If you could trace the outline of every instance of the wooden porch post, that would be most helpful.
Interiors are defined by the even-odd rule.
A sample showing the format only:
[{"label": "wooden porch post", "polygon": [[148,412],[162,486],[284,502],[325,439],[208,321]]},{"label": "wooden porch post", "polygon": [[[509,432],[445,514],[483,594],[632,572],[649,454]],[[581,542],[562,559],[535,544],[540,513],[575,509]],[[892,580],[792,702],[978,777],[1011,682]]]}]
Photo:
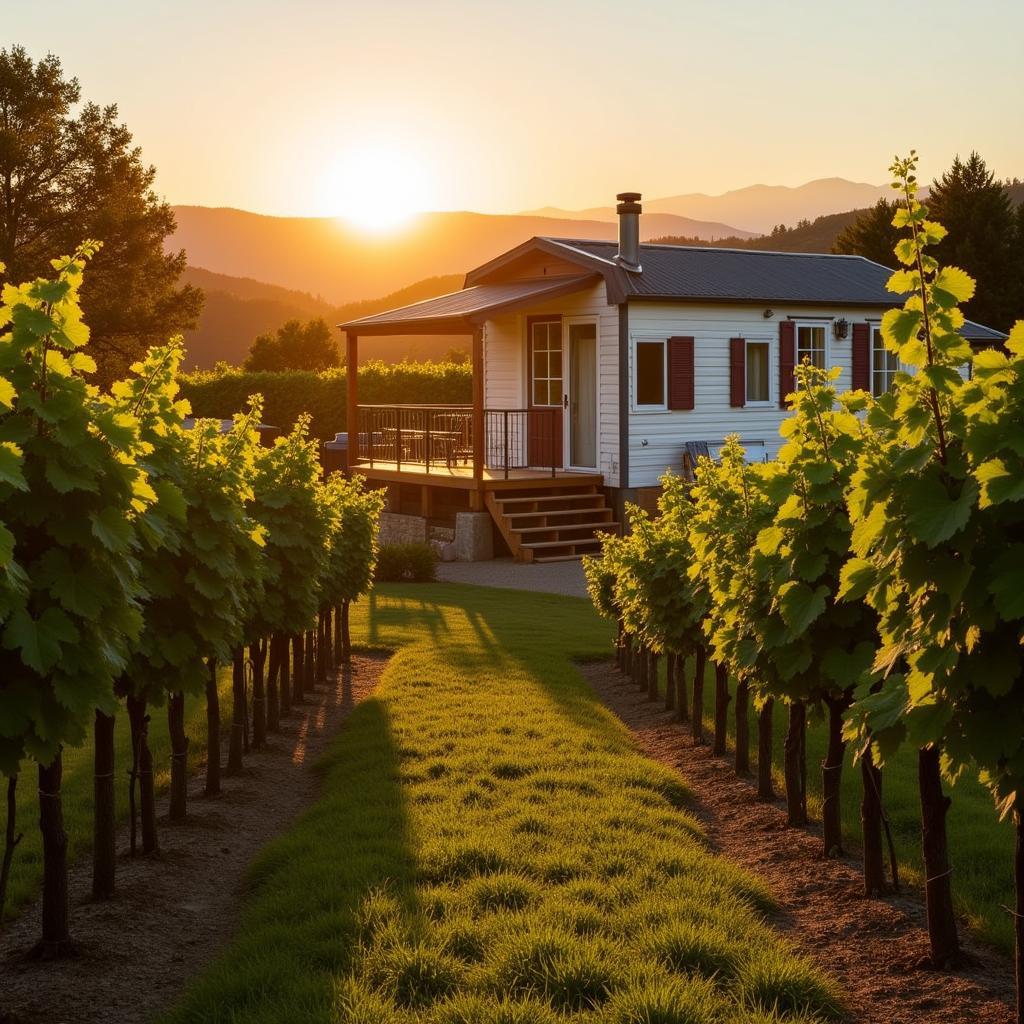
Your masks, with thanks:
[{"label": "wooden porch post", "polygon": [[484,376],[483,327],[478,325],[473,328],[472,343],[473,396],[473,465],[474,487],[471,497],[471,505],[476,510],[483,510],[483,476],[485,456]]},{"label": "wooden porch post", "polygon": [[[358,335],[352,332],[346,332],[346,361],[347,407],[348,463],[350,468],[357,464],[360,458],[358,429]],[[372,436],[367,441],[372,445]]]}]

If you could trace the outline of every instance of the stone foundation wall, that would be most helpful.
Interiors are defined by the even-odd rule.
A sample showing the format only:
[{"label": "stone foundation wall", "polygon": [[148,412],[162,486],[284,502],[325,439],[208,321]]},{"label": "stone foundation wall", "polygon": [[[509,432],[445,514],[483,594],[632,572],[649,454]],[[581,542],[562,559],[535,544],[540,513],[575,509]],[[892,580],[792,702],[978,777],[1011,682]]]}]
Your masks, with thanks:
[{"label": "stone foundation wall", "polygon": [[379,540],[380,545],[415,543],[425,543],[428,538],[427,521],[424,517],[387,512],[381,513]]}]

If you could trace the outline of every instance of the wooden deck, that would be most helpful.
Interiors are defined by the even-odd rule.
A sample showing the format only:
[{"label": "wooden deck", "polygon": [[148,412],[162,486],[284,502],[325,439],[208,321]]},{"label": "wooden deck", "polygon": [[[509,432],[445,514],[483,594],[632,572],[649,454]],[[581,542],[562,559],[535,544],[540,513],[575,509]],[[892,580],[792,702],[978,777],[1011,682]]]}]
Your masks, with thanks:
[{"label": "wooden deck", "polygon": [[[399,483],[471,490],[476,489],[472,465],[432,465],[428,472],[424,464],[408,463],[399,464],[374,459],[373,465],[364,460],[350,470],[371,480],[392,483]],[[482,486],[485,491],[523,488],[525,484],[532,489],[559,488],[568,485],[603,485],[603,474],[559,469],[553,477],[550,469],[510,469],[506,480],[505,470],[484,468]]]}]

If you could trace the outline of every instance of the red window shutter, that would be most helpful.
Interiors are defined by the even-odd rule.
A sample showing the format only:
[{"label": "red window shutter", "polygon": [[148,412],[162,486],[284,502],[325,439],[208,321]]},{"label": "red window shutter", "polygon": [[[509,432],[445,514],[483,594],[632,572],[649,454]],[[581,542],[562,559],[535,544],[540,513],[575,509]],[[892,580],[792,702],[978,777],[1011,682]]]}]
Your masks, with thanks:
[{"label": "red window shutter", "polygon": [[789,404],[786,400],[786,396],[795,390],[795,380],[794,373],[796,357],[795,324],[790,320],[780,322],[779,329],[779,369],[780,375],[779,396],[780,408],[788,408]]},{"label": "red window shutter", "polygon": [[729,378],[730,382],[730,407],[743,407],[745,403],[746,383],[745,352],[746,344],[744,338],[731,338],[730,343]]},{"label": "red window shutter", "polygon": [[852,329],[852,388],[862,390],[870,390],[871,329],[869,323],[854,323]]},{"label": "red window shutter", "polygon": [[694,352],[694,337],[673,337],[668,340],[668,360],[669,386],[668,409],[673,410],[690,410],[694,409],[695,383]]}]

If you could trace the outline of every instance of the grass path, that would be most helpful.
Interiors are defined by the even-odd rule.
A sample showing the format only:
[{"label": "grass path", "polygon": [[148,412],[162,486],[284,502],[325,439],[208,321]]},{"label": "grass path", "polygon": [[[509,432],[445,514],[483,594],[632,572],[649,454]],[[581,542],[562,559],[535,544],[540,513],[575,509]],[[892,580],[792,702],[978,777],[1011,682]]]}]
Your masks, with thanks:
[{"label": "grass path", "polygon": [[767,922],[770,900],[758,881],[708,853],[695,821],[683,810],[685,792],[677,776],[639,754],[626,730],[595,698],[571,662],[606,654],[611,634],[581,600],[447,585],[383,587],[357,609],[356,637],[397,651],[375,696],[358,707],[325,762],[324,795],[290,832],[267,847],[250,869],[248,903],[236,941],[192,986],[169,1022],[328,1021],[349,1024],[551,1024],[562,1021],[608,1024],[727,1024],[825,1020],[834,1014],[840,996],[826,979],[783,944]]}]

